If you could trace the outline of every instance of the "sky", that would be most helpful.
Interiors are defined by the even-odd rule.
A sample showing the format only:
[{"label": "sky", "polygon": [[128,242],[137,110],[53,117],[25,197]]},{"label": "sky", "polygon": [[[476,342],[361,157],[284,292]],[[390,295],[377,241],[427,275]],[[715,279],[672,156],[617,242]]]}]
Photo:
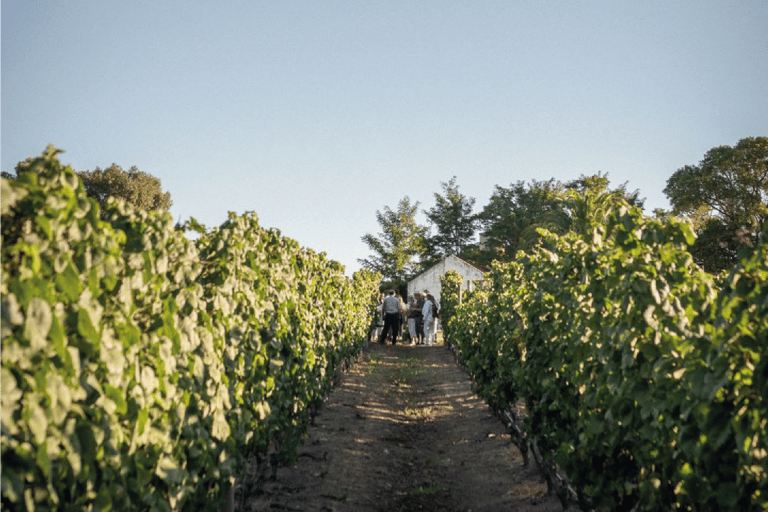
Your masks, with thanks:
[{"label": "sky", "polygon": [[173,201],[171,213],[177,222],[193,217],[210,228],[224,223],[229,213],[257,212],[259,222],[344,265],[349,276],[373,253],[360,239],[367,233],[380,234],[375,212],[393,209],[404,196],[420,203],[419,222],[453,175],[461,193],[474,199],[477,213],[487,204],[496,186],[554,178],[565,183],[582,175],[608,174],[612,188],[625,183],[629,191],[639,190],[647,211],[670,206],[663,192],[667,179],[680,167],[697,164],[709,149],[752,136],[768,136],[768,5],[765,0],[533,1],[383,0],[347,1],[3,0],[1,6],[1,170],[11,173],[19,160],[40,155],[49,143],[65,151],[60,160],[80,171],[117,164],[126,170],[133,166],[160,179]]}]

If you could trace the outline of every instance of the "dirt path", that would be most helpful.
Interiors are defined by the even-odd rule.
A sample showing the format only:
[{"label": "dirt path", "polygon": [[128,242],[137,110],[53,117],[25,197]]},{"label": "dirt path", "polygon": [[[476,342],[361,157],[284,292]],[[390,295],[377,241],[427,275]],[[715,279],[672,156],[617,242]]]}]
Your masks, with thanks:
[{"label": "dirt path", "polygon": [[562,511],[556,496],[546,494],[546,486],[533,463],[528,467],[523,466],[522,457],[501,423],[472,391],[469,377],[456,365],[452,352],[444,346],[382,346],[371,342],[355,366],[345,374],[317,417],[295,466],[278,469],[276,480],[263,482],[243,495],[242,511],[431,511]]}]

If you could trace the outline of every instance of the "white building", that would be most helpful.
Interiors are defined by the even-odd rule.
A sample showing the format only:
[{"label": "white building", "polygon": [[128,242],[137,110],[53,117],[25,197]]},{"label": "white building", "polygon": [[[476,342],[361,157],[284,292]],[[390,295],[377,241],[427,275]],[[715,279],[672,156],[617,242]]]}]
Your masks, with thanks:
[{"label": "white building", "polygon": [[470,290],[474,289],[475,283],[483,280],[485,271],[484,270],[453,255],[450,255],[443,259],[435,265],[417,276],[410,281],[407,286],[408,294],[410,296],[417,292],[423,292],[426,288],[436,298],[439,304],[441,299],[441,286],[440,279],[448,270],[454,270],[462,276],[462,290]]}]

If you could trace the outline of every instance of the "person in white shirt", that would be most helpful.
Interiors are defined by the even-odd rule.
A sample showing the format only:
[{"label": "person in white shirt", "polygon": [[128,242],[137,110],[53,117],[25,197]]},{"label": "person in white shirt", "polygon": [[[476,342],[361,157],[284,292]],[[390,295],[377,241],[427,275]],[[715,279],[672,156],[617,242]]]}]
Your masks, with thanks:
[{"label": "person in white shirt", "polygon": [[426,345],[429,346],[433,345],[436,340],[436,313],[439,309],[439,305],[434,297],[430,294],[428,290],[424,290],[424,294],[426,298],[422,311],[424,326],[424,333]]},{"label": "person in white shirt", "polygon": [[384,300],[382,306],[382,315],[384,322],[384,326],[379,339],[379,343],[384,344],[389,331],[391,330],[392,334],[393,346],[397,341],[397,337],[400,324],[401,305],[400,301],[395,295],[395,289],[390,289],[388,295]]}]

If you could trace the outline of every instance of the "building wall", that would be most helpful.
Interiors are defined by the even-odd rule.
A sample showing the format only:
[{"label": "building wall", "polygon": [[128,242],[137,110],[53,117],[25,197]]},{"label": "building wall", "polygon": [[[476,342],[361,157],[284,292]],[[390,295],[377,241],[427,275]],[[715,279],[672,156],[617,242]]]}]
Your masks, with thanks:
[{"label": "building wall", "polygon": [[473,281],[482,280],[483,276],[482,271],[468,263],[455,256],[452,255],[445,258],[440,262],[426,271],[416,277],[408,283],[408,295],[413,295],[414,292],[421,292],[426,289],[440,302],[441,298],[441,289],[440,278],[449,270],[454,270],[462,276],[462,289],[472,289]]}]

